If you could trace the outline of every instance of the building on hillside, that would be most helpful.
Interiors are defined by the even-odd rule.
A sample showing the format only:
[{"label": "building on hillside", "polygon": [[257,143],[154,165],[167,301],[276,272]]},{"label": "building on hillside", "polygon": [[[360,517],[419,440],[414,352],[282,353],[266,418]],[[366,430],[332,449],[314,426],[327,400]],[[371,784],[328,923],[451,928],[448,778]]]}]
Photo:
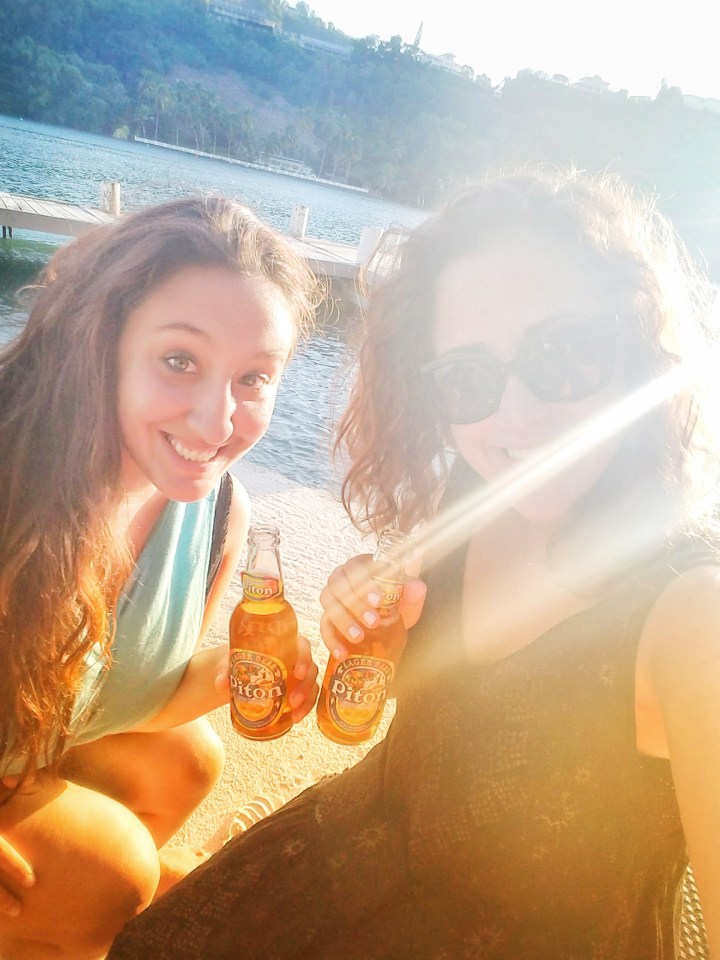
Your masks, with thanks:
[{"label": "building on hillside", "polygon": [[273,33],[279,30],[280,24],[274,19],[268,17],[265,11],[255,10],[248,6],[241,0],[206,0],[209,14],[219,19],[234,23],[250,25]]},{"label": "building on hillside", "polygon": [[426,63],[433,65],[450,73],[468,77],[471,79],[475,76],[472,68],[466,65],[461,65],[456,62],[454,54],[450,53],[446,53],[438,56],[428,54],[423,51],[418,50],[417,56],[420,61]]},{"label": "building on hillside", "polygon": [[609,87],[609,83],[605,81],[598,75],[590,77],[583,77],[571,86],[586,90],[593,93],[602,94],[610,92]]},{"label": "building on hillside", "polygon": [[712,98],[705,98],[693,95],[683,95],[682,100],[685,105],[694,109],[705,110],[716,112],[720,112],[720,100]]},{"label": "building on hillside", "polygon": [[350,58],[352,51],[351,47],[303,35],[295,34],[288,34],[287,36],[296,42],[303,48],[310,51],[317,52],[346,59]]}]

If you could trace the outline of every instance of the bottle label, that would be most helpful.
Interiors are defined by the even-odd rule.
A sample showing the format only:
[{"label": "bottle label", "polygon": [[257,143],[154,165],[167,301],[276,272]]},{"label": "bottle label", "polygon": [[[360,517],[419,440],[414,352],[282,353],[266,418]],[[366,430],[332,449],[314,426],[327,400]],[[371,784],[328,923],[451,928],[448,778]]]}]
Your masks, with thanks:
[{"label": "bottle label", "polygon": [[241,576],[242,587],[245,598],[253,602],[262,601],[270,601],[281,597],[283,593],[283,586],[281,581],[277,578],[269,576],[261,576],[247,572],[243,572]]},{"label": "bottle label", "polygon": [[388,580],[376,579],[381,588],[381,608],[386,609],[390,608],[396,605],[402,597],[403,587],[402,583]]},{"label": "bottle label", "polygon": [[275,657],[249,650],[243,649],[230,651],[230,679],[232,715],[240,726],[253,730],[269,727],[278,719],[285,702],[287,686],[287,671],[283,663]]},{"label": "bottle label", "polygon": [[340,730],[346,733],[360,734],[368,731],[378,722],[383,712],[388,692],[394,673],[393,662],[377,658],[362,656],[352,656],[339,663],[328,683],[328,711],[333,721]]}]

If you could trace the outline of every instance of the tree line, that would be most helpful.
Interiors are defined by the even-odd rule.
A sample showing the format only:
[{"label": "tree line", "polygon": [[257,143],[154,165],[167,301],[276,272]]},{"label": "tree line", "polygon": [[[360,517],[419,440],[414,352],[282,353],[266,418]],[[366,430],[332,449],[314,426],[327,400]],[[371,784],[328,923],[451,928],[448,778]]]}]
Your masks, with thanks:
[{"label": "tree line", "polygon": [[[26,0],[4,5],[0,17],[0,112],[110,135],[139,135],[251,161],[279,153],[303,161],[318,175],[348,181],[385,198],[429,208],[491,166],[531,160],[618,171],[631,182],[656,191],[667,212],[677,220],[689,241],[720,261],[720,242],[714,250],[715,221],[720,215],[720,114],[688,107],[678,89],[662,85],[654,99],[634,100],[624,91],[598,93],[525,70],[494,88],[486,76],[454,75],[424,61],[415,48],[394,37],[382,42],[378,37],[350,38],[316,16],[305,2],[291,6],[284,0],[253,0],[256,9],[263,1],[269,16],[283,25],[280,33],[215,19],[201,0]],[[351,53],[346,59],[306,50],[296,41],[299,34],[344,44]],[[271,121],[263,105],[274,104]]]}]

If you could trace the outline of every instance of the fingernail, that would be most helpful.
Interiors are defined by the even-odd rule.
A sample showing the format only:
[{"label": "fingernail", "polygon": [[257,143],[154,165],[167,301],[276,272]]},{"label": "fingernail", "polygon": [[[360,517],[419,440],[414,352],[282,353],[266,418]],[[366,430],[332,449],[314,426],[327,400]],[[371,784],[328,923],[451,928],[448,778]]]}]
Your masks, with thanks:
[{"label": "fingernail", "polygon": [[346,651],[342,648],[337,648],[332,651],[332,655],[335,660],[340,661],[344,659],[346,655]]},{"label": "fingernail", "polygon": [[362,630],[356,625],[353,625],[348,628],[348,634],[351,639],[355,640],[359,640],[362,638],[363,634]]},{"label": "fingernail", "polygon": [[376,613],[372,611],[368,611],[363,614],[363,620],[369,627],[373,627],[377,623],[378,617]]},{"label": "fingernail", "polygon": [[304,662],[297,664],[294,671],[294,674],[297,680],[302,680],[306,677],[307,673],[307,664]]},{"label": "fingernail", "polygon": [[301,705],[304,699],[302,691],[296,690],[290,694],[289,699],[290,708],[294,709]]},{"label": "fingernail", "polygon": [[2,910],[6,915],[12,917],[17,917],[20,913],[20,905],[16,903],[9,904]]},{"label": "fingernail", "polygon": [[367,599],[370,604],[374,606],[379,606],[381,599],[381,595],[375,592],[371,592],[367,594]]}]

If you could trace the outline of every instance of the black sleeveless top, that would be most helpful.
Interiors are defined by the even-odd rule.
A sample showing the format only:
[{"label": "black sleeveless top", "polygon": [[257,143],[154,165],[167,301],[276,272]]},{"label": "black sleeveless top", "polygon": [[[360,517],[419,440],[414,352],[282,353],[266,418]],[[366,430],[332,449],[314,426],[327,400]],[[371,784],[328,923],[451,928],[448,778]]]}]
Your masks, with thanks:
[{"label": "black sleeveless top", "polygon": [[[414,956],[453,957],[641,960],[673,956],[673,912],[676,889],[685,864],[685,845],[668,762],[639,755],[635,743],[635,665],[639,636],[652,603],[672,573],[660,568],[644,583],[632,582],[593,608],[567,619],[527,646],[492,665],[474,666],[463,658],[459,640],[464,551],[428,578],[428,606],[409,648],[406,678],[388,742],[385,776],[386,802],[402,819],[407,842],[407,870],[427,933]],[[433,935],[438,947],[423,954]]]}]

